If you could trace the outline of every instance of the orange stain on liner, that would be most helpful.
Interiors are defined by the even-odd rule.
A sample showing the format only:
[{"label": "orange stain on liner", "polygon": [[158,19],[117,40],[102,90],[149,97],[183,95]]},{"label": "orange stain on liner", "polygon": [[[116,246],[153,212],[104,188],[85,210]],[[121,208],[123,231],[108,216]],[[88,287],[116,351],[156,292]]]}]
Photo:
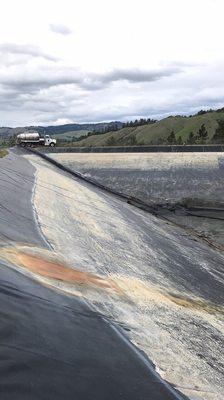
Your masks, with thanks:
[{"label": "orange stain on liner", "polygon": [[105,279],[95,274],[74,269],[68,267],[56,261],[50,261],[46,259],[36,255],[32,255],[24,252],[19,252],[11,249],[8,251],[6,251],[7,259],[9,259],[15,264],[19,264],[31,272],[37,274],[46,278],[52,279],[66,283],[78,285],[83,286],[99,288],[112,290],[118,293],[121,293],[121,290],[116,283],[109,279]]}]

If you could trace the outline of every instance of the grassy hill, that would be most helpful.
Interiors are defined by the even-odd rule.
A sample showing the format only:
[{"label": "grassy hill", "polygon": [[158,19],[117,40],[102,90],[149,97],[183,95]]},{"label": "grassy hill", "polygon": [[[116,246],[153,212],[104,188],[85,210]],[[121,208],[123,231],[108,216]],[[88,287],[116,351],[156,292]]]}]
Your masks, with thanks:
[{"label": "grassy hill", "polygon": [[181,136],[182,141],[186,142],[191,131],[195,135],[196,135],[201,126],[204,124],[208,134],[206,141],[206,143],[211,143],[213,135],[218,127],[218,120],[224,120],[224,109],[221,113],[220,111],[207,112],[201,115],[191,116],[187,117],[181,116],[172,116],[161,120],[153,124],[134,127],[126,127],[115,132],[110,132],[100,135],[93,135],[86,138],[73,144],[75,146],[82,146],[87,147],[92,146],[94,147],[111,145],[145,145],[165,143],[169,135],[173,131],[177,140]]},{"label": "grassy hill", "polygon": [[75,131],[70,131],[62,133],[54,134],[51,135],[52,137],[56,139],[60,139],[68,141],[70,141],[74,138],[78,138],[82,136],[86,136],[88,134],[89,130],[79,130]]}]

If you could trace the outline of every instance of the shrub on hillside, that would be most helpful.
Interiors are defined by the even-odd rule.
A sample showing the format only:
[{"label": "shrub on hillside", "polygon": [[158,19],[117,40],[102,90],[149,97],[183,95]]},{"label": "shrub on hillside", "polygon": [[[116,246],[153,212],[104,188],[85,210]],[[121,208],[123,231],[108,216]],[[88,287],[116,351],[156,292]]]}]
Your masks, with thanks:
[{"label": "shrub on hillside", "polygon": [[218,144],[223,144],[224,142],[224,120],[219,120],[218,122],[218,126],[212,139],[212,142]]}]

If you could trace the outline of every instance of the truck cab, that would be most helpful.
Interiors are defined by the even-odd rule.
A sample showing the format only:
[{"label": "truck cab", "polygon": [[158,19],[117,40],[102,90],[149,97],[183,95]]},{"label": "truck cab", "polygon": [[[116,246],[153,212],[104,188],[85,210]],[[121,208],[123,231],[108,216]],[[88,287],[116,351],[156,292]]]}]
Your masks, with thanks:
[{"label": "truck cab", "polygon": [[45,135],[44,137],[45,141],[44,139],[44,144],[45,146],[49,146],[54,147],[56,144],[56,139],[52,139],[49,135]]}]

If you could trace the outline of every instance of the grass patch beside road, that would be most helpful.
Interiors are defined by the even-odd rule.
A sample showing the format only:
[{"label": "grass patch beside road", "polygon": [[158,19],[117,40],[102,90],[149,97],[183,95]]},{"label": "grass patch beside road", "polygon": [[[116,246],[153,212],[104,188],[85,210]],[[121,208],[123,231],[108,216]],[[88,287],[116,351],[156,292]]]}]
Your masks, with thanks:
[{"label": "grass patch beside road", "polygon": [[2,158],[6,156],[7,154],[8,156],[8,151],[5,149],[0,149],[0,158]]}]

